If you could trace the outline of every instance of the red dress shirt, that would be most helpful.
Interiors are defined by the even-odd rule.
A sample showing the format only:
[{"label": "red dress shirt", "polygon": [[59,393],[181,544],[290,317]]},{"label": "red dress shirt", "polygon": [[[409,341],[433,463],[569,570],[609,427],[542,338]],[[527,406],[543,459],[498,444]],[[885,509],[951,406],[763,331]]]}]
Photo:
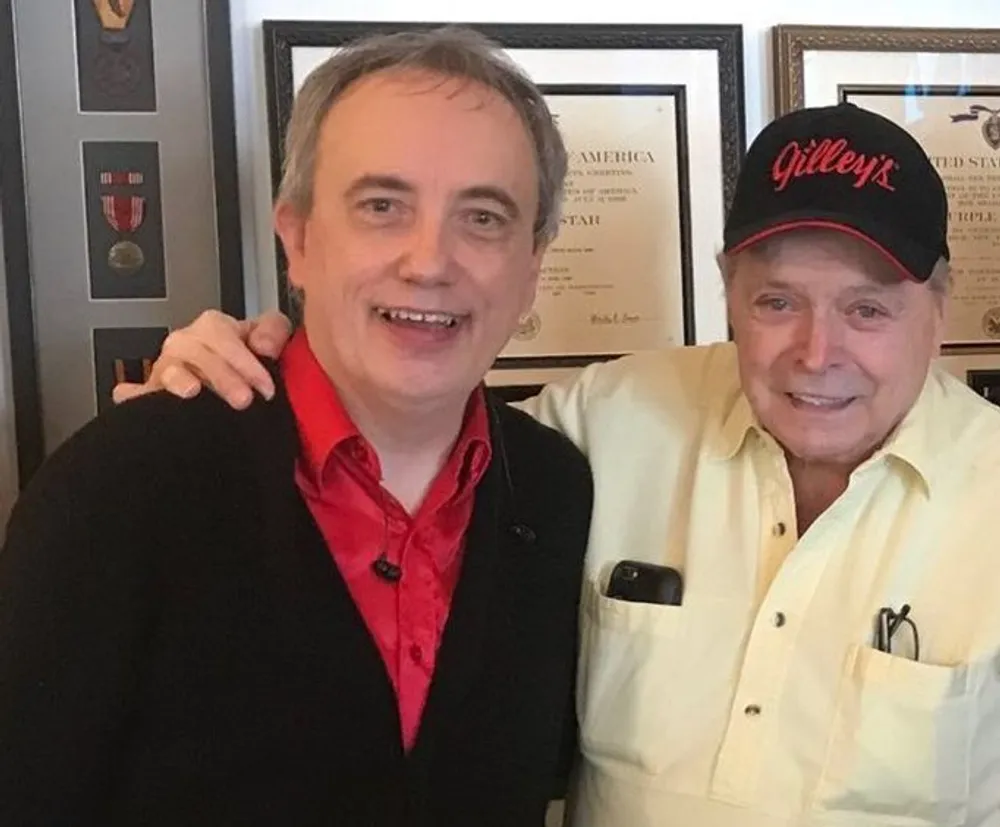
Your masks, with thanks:
[{"label": "red dress shirt", "polygon": [[[472,514],[475,488],[491,459],[487,411],[481,390],[472,395],[460,436],[417,511],[410,515],[381,484],[380,462],[374,450],[357,429],[342,404],[334,386],[312,352],[303,330],[297,331],[281,354],[281,371],[300,434],[301,452],[296,468],[296,482],[379,649],[397,695],[404,746],[408,751],[414,742],[433,673],[438,648],[461,566],[464,537]],[[375,575],[371,566],[383,550],[388,560],[402,567],[402,578],[393,585]]]}]

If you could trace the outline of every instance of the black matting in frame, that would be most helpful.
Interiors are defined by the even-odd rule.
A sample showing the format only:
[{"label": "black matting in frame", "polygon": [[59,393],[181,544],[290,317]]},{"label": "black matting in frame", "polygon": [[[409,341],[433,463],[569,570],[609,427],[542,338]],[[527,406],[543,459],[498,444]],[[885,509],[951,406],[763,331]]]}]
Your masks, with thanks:
[{"label": "black matting in frame", "polygon": [[161,349],[168,332],[166,327],[124,327],[120,328],[95,328],[92,333],[96,400],[99,414],[113,406],[112,389],[119,382],[143,382],[148,378],[151,367]]},{"label": "black matting in frame", "polygon": [[151,0],[93,0],[75,0],[77,76],[80,111],[85,112],[156,112],[157,104]]},{"label": "black matting in frame", "polygon": [[975,392],[995,405],[1000,406],[1000,369],[971,369],[966,372],[966,382]]},{"label": "black matting in frame", "polygon": [[31,277],[21,123],[21,113],[12,0],[0,0],[0,186],[6,290],[19,488],[23,487],[44,459],[45,451],[34,322],[34,309]]},{"label": "black matting in frame", "polygon": [[85,141],[81,144],[85,199],[85,218],[87,227],[90,298],[94,300],[119,299],[163,299],[167,297],[161,192],[159,147],[156,141]]},{"label": "black matting in frame", "polygon": [[[730,204],[739,168],[746,150],[742,28],[739,24],[701,25],[507,24],[454,23],[476,30],[508,49],[593,50],[715,50],[718,55],[718,81],[720,108],[724,209]],[[272,192],[276,193],[281,177],[284,138],[294,98],[292,50],[298,47],[339,47],[366,35],[407,30],[429,30],[444,25],[438,22],[345,22],[267,20],[263,23],[265,68],[272,183]],[[282,312],[289,313],[286,264],[281,246],[275,239],[279,304]]]}]

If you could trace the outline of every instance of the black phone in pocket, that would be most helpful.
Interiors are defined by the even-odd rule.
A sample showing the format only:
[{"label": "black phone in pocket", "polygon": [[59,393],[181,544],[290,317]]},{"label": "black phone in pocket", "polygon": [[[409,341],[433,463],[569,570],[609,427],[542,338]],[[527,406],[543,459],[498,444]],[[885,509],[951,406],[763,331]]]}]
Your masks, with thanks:
[{"label": "black phone in pocket", "polygon": [[634,602],[664,605],[681,605],[683,596],[683,579],[681,574],[674,568],[633,560],[622,560],[616,564],[611,573],[606,594],[610,598]]}]

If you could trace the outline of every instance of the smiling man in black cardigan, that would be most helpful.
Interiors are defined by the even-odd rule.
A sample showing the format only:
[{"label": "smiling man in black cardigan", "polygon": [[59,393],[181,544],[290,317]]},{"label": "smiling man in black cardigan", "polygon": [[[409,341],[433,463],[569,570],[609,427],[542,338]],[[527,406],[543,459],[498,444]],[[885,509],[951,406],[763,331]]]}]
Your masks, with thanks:
[{"label": "smiling man in black cardigan", "polygon": [[587,463],[568,441],[490,396],[481,379],[533,300],[541,257],[556,230],[567,154],[540,92],[488,45],[468,32],[444,31],[377,38],[340,51],[311,75],[296,98],[275,220],[302,303],[303,324],[272,370],[277,393],[239,413],[211,394],[187,403],[164,392],[116,408],[88,424],[55,452],[17,503],[0,558],[0,824],[20,827],[147,825],[403,827],[538,827],[564,781],[575,733],[572,703],[579,591],[593,489]]}]

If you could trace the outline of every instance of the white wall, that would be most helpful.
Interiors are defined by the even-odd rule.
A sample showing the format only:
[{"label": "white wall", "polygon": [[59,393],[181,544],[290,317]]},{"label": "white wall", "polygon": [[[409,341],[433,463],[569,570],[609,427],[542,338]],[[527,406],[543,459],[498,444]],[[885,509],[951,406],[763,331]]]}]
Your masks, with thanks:
[{"label": "white wall", "polygon": [[[248,314],[277,305],[272,239],[269,224],[270,179],[260,23],[265,19],[322,19],[455,21],[455,7],[463,9],[462,22],[667,23],[743,23],[745,34],[745,61],[747,137],[750,141],[770,117],[771,99],[769,28],[775,24],[890,25],[1000,28],[1000,2],[996,0],[875,0],[840,0],[834,5],[796,0],[745,3],[738,0],[702,0],[698,2],[654,2],[650,0],[617,0],[613,3],[583,3],[578,0],[551,0],[547,5],[534,0],[507,0],[503,3],[469,2],[460,5],[449,0],[425,0],[417,5],[411,0],[232,0],[233,38],[237,123],[246,268]],[[10,383],[6,309],[0,294],[0,518],[16,492],[16,466],[12,443],[13,407]]]},{"label": "white wall", "polygon": [[835,5],[797,0],[746,3],[741,0],[702,0],[698,2],[653,2],[649,0],[618,0],[614,3],[583,3],[578,0],[507,0],[503,3],[467,2],[460,5],[450,0],[358,0],[233,0],[233,28],[237,126],[241,169],[242,214],[246,245],[248,314],[277,305],[273,244],[270,228],[269,203],[271,190],[262,50],[261,21],[265,19],[363,20],[456,22],[455,8],[463,9],[460,22],[559,23],[742,23],[744,30],[747,135],[748,143],[770,118],[772,89],[769,27],[779,24],[964,27],[1000,28],[1000,0],[894,0],[839,0]]}]

